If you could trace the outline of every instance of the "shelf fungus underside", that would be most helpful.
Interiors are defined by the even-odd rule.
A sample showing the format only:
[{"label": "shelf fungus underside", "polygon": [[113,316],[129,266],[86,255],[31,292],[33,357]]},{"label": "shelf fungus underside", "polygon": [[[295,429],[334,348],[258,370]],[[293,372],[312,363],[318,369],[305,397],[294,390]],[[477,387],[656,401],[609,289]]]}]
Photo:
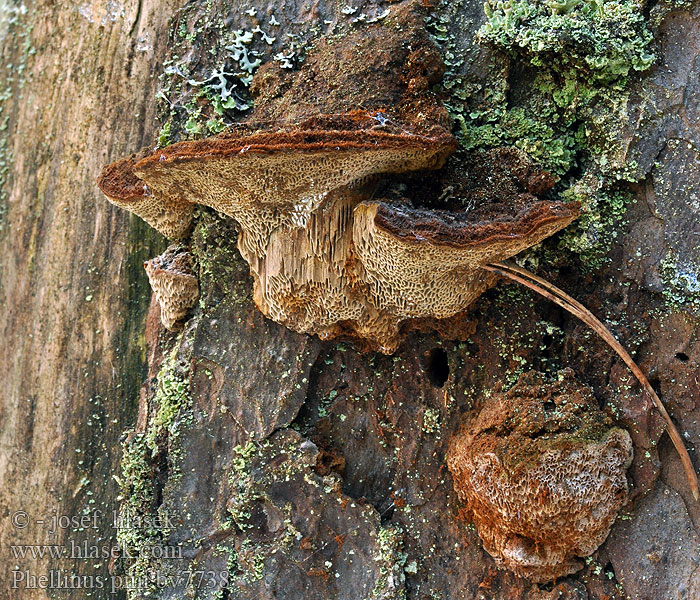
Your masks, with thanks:
[{"label": "shelf fungus underside", "polygon": [[441,126],[417,131],[392,124],[385,114],[358,111],[339,116],[321,116],[277,131],[237,131],[193,142],[182,142],[157,151],[128,157],[105,167],[97,184],[112,202],[139,215],[168,238],[185,238],[191,228],[194,204],[206,205],[235,219],[240,227],[238,246],[254,277],[254,301],[266,316],[296,331],[317,334],[324,340],[338,336],[358,340],[362,348],[393,353],[413,320],[444,319],[466,310],[480,294],[495,283],[498,277],[479,268],[483,264],[502,260],[538,243],[571,222],[579,214],[576,206],[542,200],[527,191],[519,195],[511,210],[446,210],[416,208],[411,201],[376,198],[378,175],[404,174],[441,168],[456,146],[454,138]]}]

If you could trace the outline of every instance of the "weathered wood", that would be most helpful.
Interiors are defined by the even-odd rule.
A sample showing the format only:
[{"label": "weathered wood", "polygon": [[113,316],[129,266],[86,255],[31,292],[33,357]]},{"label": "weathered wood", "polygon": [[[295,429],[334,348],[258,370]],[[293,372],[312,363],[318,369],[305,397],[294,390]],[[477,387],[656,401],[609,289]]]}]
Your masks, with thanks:
[{"label": "weathered wood", "polygon": [[[154,100],[158,68],[166,48],[169,20],[178,3],[134,0],[122,4],[102,2],[66,3],[3,3],[0,8],[2,51],[2,119],[9,118],[2,133],[2,162],[10,167],[4,187],[0,272],[0,332],[0,378],[3,390],[0,405],[0,539],[0,597],[46,598],[52,595],[89,598],[90,590],[78,592],[38,589],[19,592],[12,589],[15,568],[37,578],[55,568],[86,575],[106,575],[109,558],[93,560],[12,559],[10,544],[79,544],[85,540],[101,549],[114,543],[112,520],[118,489],[113,477],[119,470],[119,438],[126,424],[134,419],[139,386],[145,374],[144,322],[150,294],[142,263],[163,243],[145,226],[107,203],[95,187],[95,179],[105,161],[152,141],[156,125]],[[49,536],[50,518],[55,515],[77,516],[101,510],[96,529],[77,530],[72,526]],[[10,514],[24,510],[32,522],[24,529],[13,528]]]}]

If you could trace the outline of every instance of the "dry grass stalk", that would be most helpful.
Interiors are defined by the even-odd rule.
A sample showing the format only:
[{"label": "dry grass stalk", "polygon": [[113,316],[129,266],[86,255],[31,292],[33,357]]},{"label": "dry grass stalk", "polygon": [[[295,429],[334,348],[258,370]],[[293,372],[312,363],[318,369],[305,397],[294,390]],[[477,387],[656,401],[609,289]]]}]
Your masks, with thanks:
[{"label": "dry grass stalk", "polygon": [[594,331],[616,352],[629,368],[652,400],[657,409],[666,421],[667,431],[681,459],[691,490],[696,501],[700,501],[700,493],[697,474],[681,437],[662,402],[641,370],[622,346],[600,320],[595,317],[589,310],[562,290],[545,280],[524,269],[514,265],[504,263],[484,264],[483,269],[496,273],[523,285],[554,302],[575,316],[587,325]]}]

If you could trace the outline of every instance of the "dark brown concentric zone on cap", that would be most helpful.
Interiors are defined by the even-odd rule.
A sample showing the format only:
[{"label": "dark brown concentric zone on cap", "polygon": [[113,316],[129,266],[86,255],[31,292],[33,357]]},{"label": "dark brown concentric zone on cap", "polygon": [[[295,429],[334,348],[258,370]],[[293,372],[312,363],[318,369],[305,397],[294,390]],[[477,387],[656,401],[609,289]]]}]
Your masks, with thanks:
[{"label": "dark brown concentric zone on cap", "polygon": [[432,243],[462,248],[521,238],[526,238],[547,224],[558,222],[562,223],[562,227],[579,215],[580,211],[578,203],[567,204],[547,201],[534,201],[531,205],[510,218],[501,215],[493,220],[483,219],[476,222],[470,220],[469,212],[457,213],[450,211],[407,208],[379,203],[374,221],[376,226],[407,242],[424,243]]},{"label": "dark brown concentric zone on cap", "polygon": [[348,151],[370,151],[390,149],[416,151],[424,150],[427,155],[435,156],[436,163],[456,149],[457,143],[453,136],[443,128],[437,126],[427,133],[414,133],[409,129],[393,123],[381,112],[371,113],[357,112],[344,115],[330,115],[315,117],[289,127],[281,126],[275,131],[235,131],[196,141],[179,142],[152,154],[139,161],[135,166],[138,171],[166,162],[172,163],[214,157],[233,157],[237,155],[252,153],[261,154],[289,154]]}]

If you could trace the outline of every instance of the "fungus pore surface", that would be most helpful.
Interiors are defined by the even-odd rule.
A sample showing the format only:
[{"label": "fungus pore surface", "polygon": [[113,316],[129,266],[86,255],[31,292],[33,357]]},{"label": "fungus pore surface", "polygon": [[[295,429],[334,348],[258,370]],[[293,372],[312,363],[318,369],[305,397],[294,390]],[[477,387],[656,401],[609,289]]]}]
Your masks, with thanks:
[{"label": "fungus pore surface", "polygon": [[591,555],[607,536],[620,508],[628,498],[626,471],[632,461],[632,443],[628,432],[613,426],[609,417],[600,411],[590,389],[577,383],[571,370],[564,370],[556,383],[546,383],[542,375],[527,373],[508,392],[496,394],[488,400],[478,415],[465,423],[459,433],[451,440],[447,461],[457,495],[467,505],[461,516],[475,523],[485,548],[499,564],[531,580],[543,582],[575,572],[583,566],[580,558]]}]

